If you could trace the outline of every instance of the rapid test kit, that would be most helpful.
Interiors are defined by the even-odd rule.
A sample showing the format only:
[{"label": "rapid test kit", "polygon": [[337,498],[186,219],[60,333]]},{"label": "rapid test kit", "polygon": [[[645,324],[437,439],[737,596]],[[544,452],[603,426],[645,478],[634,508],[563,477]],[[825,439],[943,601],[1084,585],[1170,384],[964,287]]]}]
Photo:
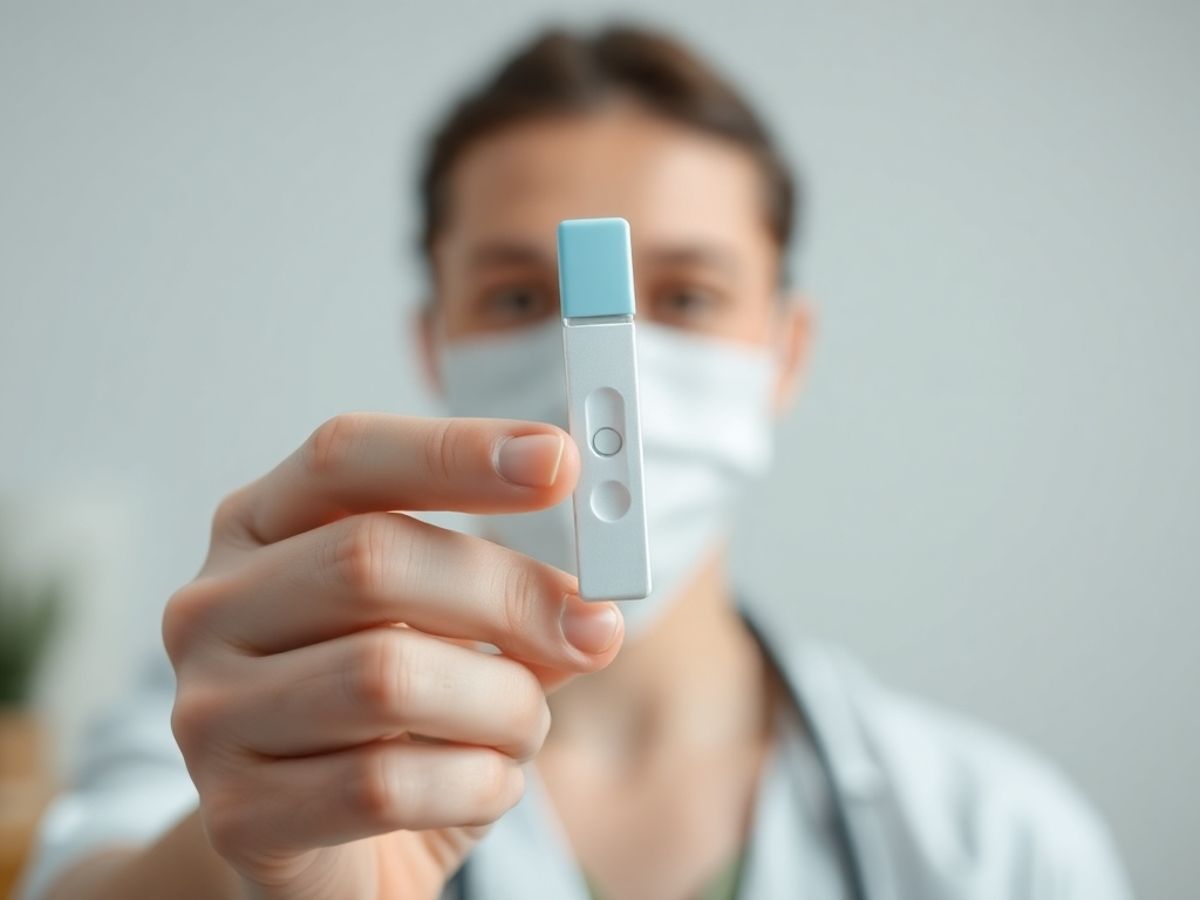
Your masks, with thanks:
[{"label": "rapid test kit", "polygon": [[623,217],[562,220],[557,231],[558,260],[566,375],[569,430],[578,447],[583,465],[573,499],[580,596],[588,600],[644,599],[651,591],[651,584],[644,488],[635,331],[635,300],[629,223]]}]

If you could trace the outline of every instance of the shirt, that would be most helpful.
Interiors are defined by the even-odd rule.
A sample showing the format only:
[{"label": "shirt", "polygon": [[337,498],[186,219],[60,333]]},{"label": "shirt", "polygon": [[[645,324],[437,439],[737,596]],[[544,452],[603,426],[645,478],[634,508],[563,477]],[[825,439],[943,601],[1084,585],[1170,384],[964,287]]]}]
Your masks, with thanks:
[{"label": "shirt", "polygon": [[[799,712],[791,702],[781,702],[773,712],[773,735],[754,799],[737,900],[755,900],[780,896],[780,885],[792,886],[807,900],[845,900],[848,896],[844,870],[845,862],[838,846],[832,792]],[[526,763],[526,792],[517,805],[502,817],[472,851],[460,883],[448,885],[442,900],[588,900],[590,892],[586,877],[572,857],[567,837],[534,765]]]}]

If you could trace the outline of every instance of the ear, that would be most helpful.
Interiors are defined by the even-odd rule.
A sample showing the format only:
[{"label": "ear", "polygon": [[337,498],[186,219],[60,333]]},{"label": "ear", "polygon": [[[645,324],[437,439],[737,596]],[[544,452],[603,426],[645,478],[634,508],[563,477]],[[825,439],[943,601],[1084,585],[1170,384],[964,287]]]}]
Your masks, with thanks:
[{"label": "ear", "polygon": [[420,304],[412,316],[410,327],[406,329],[407,338],[416,343],[422,376],[427,387],[437,396],[442,396],[443,390],[437,363],[436,320],[437,313],[436,306],[433,302],[426,300]]},{"label": "ear", "polygon": [[799,391],[807,374],[810,356],[811,340],[814,326],[812,306],[807,295],[795,291],[781,299],[781,306],[779,314],[780,351],[780,363],[773,404],[773,409],[776,417],[782,416],[790,407]]}]

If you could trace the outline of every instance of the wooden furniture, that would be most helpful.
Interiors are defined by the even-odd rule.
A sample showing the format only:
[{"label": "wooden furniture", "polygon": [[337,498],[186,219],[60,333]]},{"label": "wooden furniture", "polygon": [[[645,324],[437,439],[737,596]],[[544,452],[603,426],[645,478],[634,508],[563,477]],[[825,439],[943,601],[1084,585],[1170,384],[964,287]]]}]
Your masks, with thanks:
[{"label": "wooden furniture", "polygon": [[12,894],[21,871],[27,861],[38,822],[53,792],[53,782],[44,725],[35,714],[26,710],[0,708],[0,898],[7,898]]}]

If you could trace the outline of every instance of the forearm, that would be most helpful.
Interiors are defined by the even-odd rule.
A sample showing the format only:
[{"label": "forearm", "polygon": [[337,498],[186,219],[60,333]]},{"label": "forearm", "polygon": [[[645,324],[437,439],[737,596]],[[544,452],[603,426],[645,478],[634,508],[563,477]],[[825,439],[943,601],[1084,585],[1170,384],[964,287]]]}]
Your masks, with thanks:
[{"label": "forearm", "polygon": [[198,811],[192,811],[150,845],[134,848],[111,848],[90,856],[68,869],[41,900],[155,900],[168,895],[175,900],[241,900],[245,895],[239,875],[213,851],[205,835]]}]

